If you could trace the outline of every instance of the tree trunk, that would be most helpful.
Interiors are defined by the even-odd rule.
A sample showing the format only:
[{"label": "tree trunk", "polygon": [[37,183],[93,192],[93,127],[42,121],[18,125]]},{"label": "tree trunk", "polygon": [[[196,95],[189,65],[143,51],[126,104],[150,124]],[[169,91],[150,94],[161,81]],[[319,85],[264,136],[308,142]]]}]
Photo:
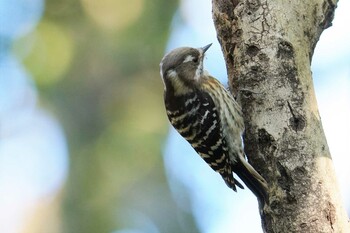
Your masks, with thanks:
[{"label": "tree trunk", "polygon": [[330,154],[322,127],[314,91],[310,67],[313,51],[322,31],[331,25],[337,0],[281,1],[249,0],[241,1],[213,0],[213,18],[226,62],[231,90],[241,104],[245,118],[246,131],[244,137],[245,150],[251,163],[268,182],[270,198],[264,208],[260,210],[264,232],[313,232],[350,232],[348,218],[341,201]]}]

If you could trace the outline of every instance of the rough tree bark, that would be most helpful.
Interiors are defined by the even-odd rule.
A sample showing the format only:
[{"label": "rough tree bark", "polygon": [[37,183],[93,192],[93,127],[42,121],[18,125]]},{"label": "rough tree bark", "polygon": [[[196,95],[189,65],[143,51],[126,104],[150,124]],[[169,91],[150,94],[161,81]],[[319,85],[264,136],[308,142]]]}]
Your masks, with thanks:
[{"label": "rough tree bark", "polygon": [[315,46],[323,30],[330,26],[336,6],[337,0],[313,0],[305,1],[283,0],[272,1],[262,0],[213,0],[213,17],[218,36],[226,62],[231,90],[237,97],[242,106],[245,117],[246,132],[244,136],[245,148],[249,161],[265,178],[269,184],[270,199],[261,212],[263,231],[284,233],[288,232],[350,232],[348,218],[340,199],[331,157],[323,131],[315,96],[310,68],[311,60]]}]

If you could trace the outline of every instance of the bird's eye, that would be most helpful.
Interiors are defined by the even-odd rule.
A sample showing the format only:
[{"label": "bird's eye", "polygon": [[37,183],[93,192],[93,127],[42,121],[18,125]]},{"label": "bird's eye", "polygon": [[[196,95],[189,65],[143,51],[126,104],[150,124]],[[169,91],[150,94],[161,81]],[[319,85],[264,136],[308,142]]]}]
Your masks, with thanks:
[{"label": "bird's eye", "polygon": [[198,63],[198,58],[196,56],[194,59],[193,57],[193,62],[196,63]]}]

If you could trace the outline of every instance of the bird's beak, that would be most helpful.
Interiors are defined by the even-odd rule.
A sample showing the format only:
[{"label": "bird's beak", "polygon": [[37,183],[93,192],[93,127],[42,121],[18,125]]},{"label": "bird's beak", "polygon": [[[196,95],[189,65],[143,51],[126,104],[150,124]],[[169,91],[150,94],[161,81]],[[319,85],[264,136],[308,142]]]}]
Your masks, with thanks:
[{"label": "bird's beak", "polygon": [[209,48],[212,44],[212,43],[209,44],[201,48],[203,51],[204,54]]}]

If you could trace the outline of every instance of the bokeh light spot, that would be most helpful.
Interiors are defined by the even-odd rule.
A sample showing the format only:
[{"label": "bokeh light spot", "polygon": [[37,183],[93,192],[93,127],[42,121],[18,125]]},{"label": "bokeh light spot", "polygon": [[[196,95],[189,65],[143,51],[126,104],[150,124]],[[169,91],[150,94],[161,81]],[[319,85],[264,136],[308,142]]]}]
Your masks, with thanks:
[{"label": "bokeh light spot", "polygon": [[73,52],[73,43],[71,37],[64,28],[59,26],[56,24],[46,21],[42,21],[38,26],[37,30],[16,42],[15,47],[16,54],[24,57],[24,63],[30,71],[39,85],[50,85],[54,84],[63,77],[63,75],[67,70],[72,60]]},{"label": "bokeh light spot", "polygon": [[92,19],[101,27],[106,30],[112,31],[116,31],[125,28],[138,19],[142,12],[144,7],[144,0],[102,0],[98,1],[92,0],[81,0],[82,5],[88,16]]}]

